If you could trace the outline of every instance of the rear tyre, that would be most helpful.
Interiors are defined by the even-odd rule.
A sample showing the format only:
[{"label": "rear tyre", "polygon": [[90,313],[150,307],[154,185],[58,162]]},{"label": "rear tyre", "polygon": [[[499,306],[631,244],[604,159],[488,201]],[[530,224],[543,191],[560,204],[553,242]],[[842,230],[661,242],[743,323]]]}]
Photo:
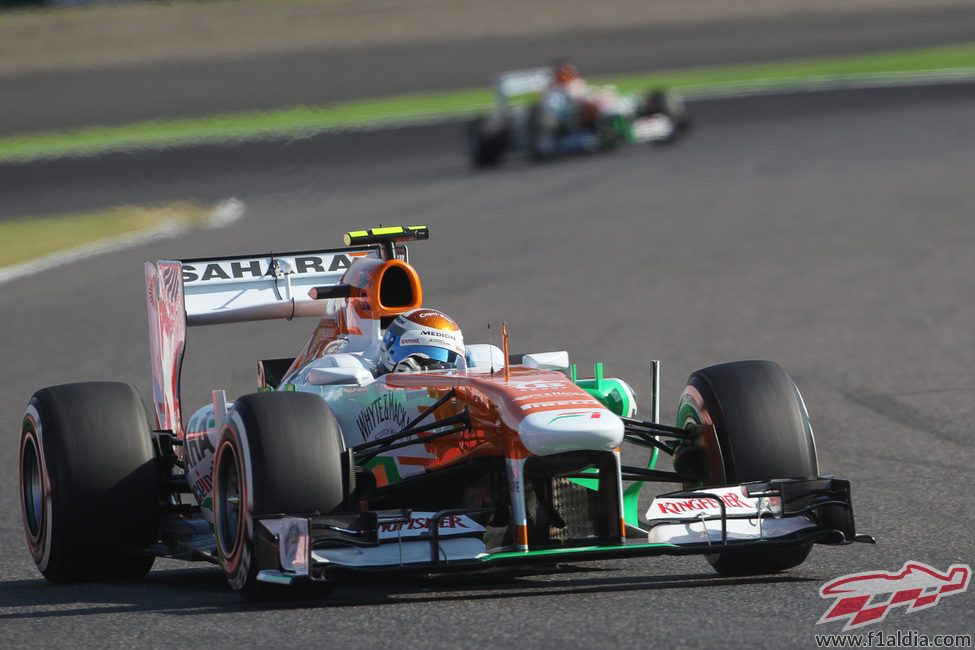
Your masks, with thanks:
[{"label": "rear tyre", "polygon": [[306,592],[289,592],[286,588],[258,581],[257,576],[261,569],[280,569],[274,546],[262,541],[260,515],[279,514],[299,515],[334,512],[342,506],[345,495],[342,467],[343,438],[335,417],[319,396],[296,392],[272,392],[247,395],[238,399],[230,410],[218,440],[214,463],[214,524],[219,555],[224,572],[232,588],[249,600],[264,600]]},{"label": "rear tyre", "polygon": [[53,386],[34,393],[22,422],[19,461],[19,477],[22,516],[30,553],[43,576],[54,583],[137,578],[147,575],[155,557],[125,552],[142,550],[156,540],[159,520],[160,489],[146,411],[137,390],[124,383],[92,382]]},{"label": "rear tyre", "polygon": [[657,90],[647,94],[639,111],[640,116],[662,115],[670,119],[673,126],[673,131],[669,137],[654,142],[658,144],[667,144],[672,142],[691,127],[691,121],[690,116],[680,95]]},{"label": "rear tyre", "polygon": [[501,162],[504,151],[507,147],[508,137],[507,128],[498,128],[490,118],[481,116],[475,119],[467,124],[466,136],[470,161],[474,168],[481,168],[497,166]]},{"label": "rear tyre", "polygon": [[[692,424],[713,424],[720,452],[720,462],[707,462],[708,473],[704,480],[704,487],[724,485],[777,478],[810,477],[818,475],[818,462],[812,429],[799,391],[787,373],[775,363],[766,361],[744,361],[717,365],[692,373],[680,398],[677,425],[682,428]],[[756,575],[781,571],[801,564],[810,552],[811,544],[797,547],[762,549],[732,549],[708,556],[709,563],[722,575]]]}]

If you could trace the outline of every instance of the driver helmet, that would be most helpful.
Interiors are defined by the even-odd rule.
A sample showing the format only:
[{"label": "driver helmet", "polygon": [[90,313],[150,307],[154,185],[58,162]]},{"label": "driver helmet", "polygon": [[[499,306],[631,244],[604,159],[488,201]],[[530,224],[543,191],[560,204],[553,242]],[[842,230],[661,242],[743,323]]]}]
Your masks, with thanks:
[{"label": "driver helmet", "polygon": [[563,85],[567,84],[579,78],[578,72],[575,66],[569,61],[565,60],[561,60],[556,62],[553,67],[553,77],[556,84]]},{"label": "driver helmet", "polygon": [[391,372],[401,360],[413,355],[424,355],[441,367],[454,368],[458,367],[459,360],[464,358],[466,350],[461,330],[455,321],[447,315],[437,310],[421,308],[406,312],[398,316],[387,328],[383,338],[379,362],[380,368],[385,372]]}]

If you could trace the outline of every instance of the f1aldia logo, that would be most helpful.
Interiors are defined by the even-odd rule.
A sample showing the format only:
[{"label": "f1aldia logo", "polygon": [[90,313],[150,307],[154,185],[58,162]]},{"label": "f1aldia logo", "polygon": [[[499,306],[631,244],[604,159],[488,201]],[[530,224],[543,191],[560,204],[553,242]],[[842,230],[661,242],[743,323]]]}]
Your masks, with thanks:
[{"label": "f1aldia logo", "polygon": [[876,571],[845,575],[822,585],[819,591],[821,598],[836,598],[834,602],[816,624],[834,621],[846,621],[843,631],[879,622],[885,619],[891,608],[906,605],[908,614],[937,605],[943,596],[959,594],[967,590],[971,574],[970,565],[952,564],[945,573],[918,561],[907,561],[899,572]]}]

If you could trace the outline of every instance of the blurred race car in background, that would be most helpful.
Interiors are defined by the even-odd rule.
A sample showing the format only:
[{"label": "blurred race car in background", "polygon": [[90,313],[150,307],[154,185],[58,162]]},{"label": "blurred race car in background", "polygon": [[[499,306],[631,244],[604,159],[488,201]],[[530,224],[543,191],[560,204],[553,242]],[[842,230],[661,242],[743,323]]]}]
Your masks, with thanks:
[{"label": "blurred race car in background", "polygon": [[[159,556],[219,564],[232,588],[250,600],[271,597],[302,585],[330,589],[343,574],[358,572],[473,572],[508,567],[544,571],[559,562],[665,555],[704,555],[722,575],[759,574],[787,569],[803,562],[814,543],[838,545],[873,539],[855,532],[849,481],[819,474],[815,442],[805,405],[793,380],[775,362],[743,360],[694,371],[681,393],[676,426],[659,423],[659,370],[653,362],[650,418],[638,420],[634,392],[626,381],[605,377],[600,363],[589,378],[580,377],[564,351],[509,355],[507,333],[498,345],[463,342],[452,320],[425,321],[421,284],[404,242],[428,239],[428,228],[412,225],[346,233],[346,247],[292,253],[145,262],[154,419],[152,427],[137,390],[118,382],[86,382],[47,387],[34,393],[22,421],[19,475],[23,522],[29,549],[42,575],[54,582],[142,577]],[[304,316],[319,319],[310,339],[295,357],[258,361],[258,391],[230,401],[222,389],[184,420],[179,384],[187,327]],[[446,355],[405,369],[384,359],[393,348]],[[654,495],[643,492],[652,483],[675,483],[678,489]],[[420,329],[394,330],[407,318],[419,318]],[[623,448],[642,460],[626,465]]]},{"label": "blurred race car in background", "polygon": [[[690,119],[681,97],[675,93],[657,90],[641,95],[621,92],[613,86],[590,86],[581,79],[572,63],[558,60],[553,66],[511,71],[500,74],[495,85],[496,105],[492,113],[475,118],[466,125],[466,138],[470,162],[475,168],[495,166],[511,151],[534,159],[541,159],[565,154],[603,150],[630,143],[671,143],[690,127]],[[539,97],[526,105],[517,103],[516,98],[535,95]]]}]

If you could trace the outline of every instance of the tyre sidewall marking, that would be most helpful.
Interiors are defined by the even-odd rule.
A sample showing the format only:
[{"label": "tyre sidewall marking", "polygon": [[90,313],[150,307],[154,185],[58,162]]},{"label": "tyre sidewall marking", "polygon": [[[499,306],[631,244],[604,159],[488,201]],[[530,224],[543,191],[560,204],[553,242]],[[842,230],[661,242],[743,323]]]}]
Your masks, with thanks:
[{"label": "tyre sidewall marking", "polygon": [[[232,587],[238,590],[244,586],[250,568],[251,556],[250,542],[253,538],[252,523],[253,505],[252,484],[253,478],[251,468],[250,453],[243,421],[234,409],[228,415],[228,421],[220,435],[220,441],[214,460],[214,467],[218,468],[225,445],[233,445],[237,464],[238,488],[241,500],[237,533],[233,554],[229,556],[225,555],[218,535],[218,546],[222,558],[221,562],[226,576]],[[214,501],[214,506],[222,510],[224,497],[221,493]],[[214,511],[214,519],[217,526],[221,520],[221,513]],[[223,489],[219,481],[215,481],[215,489]]]},{"label": "tyre sidewall marking", "polygon": [[[690,383],[685,387],[679,400],[677,422],[678,428],[686,428],[688,422],[698,425],[712,426],[715,430],[715,441],[723,455],[729,453],[722,448],[720,436],[717,431],[718,425],[712,415],[708,410],[703,396],[697,386]],[[721,467],[722,475],[719,482],[723,483],[727,481],[727,473],[722,459]]]},{"label": "tyre sidewall marking", "polygon": [[[689,383],[685,387],[679,401],[677,426],[683,429],[689,421],[695,424],[715,426],[712,417],[705,407],[703,397],[697,387]],[[718,561],[720,557],[719,553],[705,554],[705,559],[712,564]]]},{"label": "tyre sidewall marking", "polygon": [[[683,428],[686,424],[688,419],[692,420],[695,424],[714,425],[711,415],[705,407],[703,397],[695,385],[688,384],[684,389],[679,402],[678,409],[678,427]],[[690,412],[684,412],[688,408]]]},{"label": "tyre sidewall marking", "polygon": [[[45,448],[43,442],[43,431],[42,420],[33,399],[27,409],[22,427],[22,436],[20,452],[20,465],[19,470],[22,517],[30,551],[35,562],[42,572],[47,569],[51,558],[53,519],[53,511],[51,481],[48,469]],[[42,514],[37,539],[32,538],[27,523],[23,489],[23,459],[24,443],[29,436],[33,438],[41,469],[42,497]]]},{"label": "tyre sidewall marking", "polygon": [[222,468],[225,454],[231,454],[237,478],[237,487],[239,502],[236,529],[231,537],[233,543],[229,549],[225,547],[224,540],[228,531],[220,530],[225,519],[224,505],[226,499],[223,475],[217,476],[214,482],[214,525],[217,530],[217,541],[219,554],[225,561],[229,561],[236,556],[241,544],[241,540],[243,532],[241,525],[244,519],[243,502],[243,475],[241,470],[239,453],[231,440],[227,439],[219,443],[214,461],[214,468]]}]

